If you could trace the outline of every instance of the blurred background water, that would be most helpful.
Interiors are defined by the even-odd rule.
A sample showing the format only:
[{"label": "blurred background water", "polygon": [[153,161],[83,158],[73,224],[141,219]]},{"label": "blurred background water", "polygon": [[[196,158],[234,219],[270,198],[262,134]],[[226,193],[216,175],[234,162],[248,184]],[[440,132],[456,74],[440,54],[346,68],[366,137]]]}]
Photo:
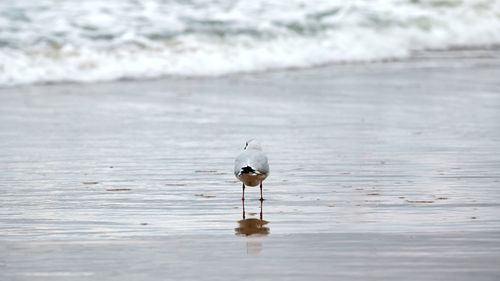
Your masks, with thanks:
[{"label": "blurred background water", "polygon": [[500,2],[493,0],[448,0],[335,1],[303,0],[279,1],[264,0],[248,1],[217,0],[205,1],[153,0],[149,1],[127,0],[87,1],[65,0],[22,0],[0,2],[0,85],[70,81],[93,81],[148,78],[169,75],[202,76],[285,68],[306,67],[338,62],[352,62],[407,58],[422,50],[446,50],[452,48],[492,48],[500,44]]}]

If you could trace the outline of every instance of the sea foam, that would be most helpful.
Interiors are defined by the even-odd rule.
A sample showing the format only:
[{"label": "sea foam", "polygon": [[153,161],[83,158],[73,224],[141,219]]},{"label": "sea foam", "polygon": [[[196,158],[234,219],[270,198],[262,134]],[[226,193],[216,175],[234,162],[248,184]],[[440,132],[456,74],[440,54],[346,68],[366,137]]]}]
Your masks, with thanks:
[{"label": "sea foam", "polygon": [[456,47],[488,48],[500,44],[500,4],[495,0],[472,1],[275,1],[268,0],[248,1],[143,1],[72,1],[41,0],[30,3],[12,1],[0,5],[0,85],[10,85],[70,81],[82,82],[105,81],[127,78],[136,79],[171,75],[178,76],[213,76],[226,74],[323,65],[328,63],[370,61],[406,58],[421,50],[444,50]]}]

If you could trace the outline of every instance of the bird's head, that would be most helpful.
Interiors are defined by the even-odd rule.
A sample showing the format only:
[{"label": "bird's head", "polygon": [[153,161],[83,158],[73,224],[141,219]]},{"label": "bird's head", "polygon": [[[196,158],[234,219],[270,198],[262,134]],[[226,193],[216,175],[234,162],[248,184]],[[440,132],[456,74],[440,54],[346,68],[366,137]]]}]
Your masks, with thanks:
[{"label": "bird's head", "polygon": [[262,148],[260,142],[254,139],[252,139],[247,141],[245,146],[244,149],[247,150],[249,149],[262,150]]}]

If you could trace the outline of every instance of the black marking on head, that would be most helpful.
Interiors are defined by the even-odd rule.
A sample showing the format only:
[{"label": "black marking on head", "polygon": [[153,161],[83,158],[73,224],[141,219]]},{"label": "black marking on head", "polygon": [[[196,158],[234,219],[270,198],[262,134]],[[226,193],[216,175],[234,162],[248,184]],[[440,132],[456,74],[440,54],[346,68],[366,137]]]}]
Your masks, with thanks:
[{"label": "black marking on head", "polygon": [[241,170],[240,174],[256,173],[255,172],[255,171],[252,167],[248,166],[241,168]]},{"label": "black marking on head", "polygon": [[248,146],[248,142],[246,142],[246,144],[244,148],[245,151]]}]

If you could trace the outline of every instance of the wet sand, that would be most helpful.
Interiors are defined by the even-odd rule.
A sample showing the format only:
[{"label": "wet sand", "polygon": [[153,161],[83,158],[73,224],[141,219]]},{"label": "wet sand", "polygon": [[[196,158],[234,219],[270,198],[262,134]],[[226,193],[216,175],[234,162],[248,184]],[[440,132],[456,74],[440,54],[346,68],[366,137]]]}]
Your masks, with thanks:
[{"label": "wet sand", "polygon": [[498,233],[480,232],[457,232],[444,234],[396,234],[350,233],[278,235],[270,235],[264,238],[243,238],[229,235],[211,236],[152,237],[120,240],[40,241],[13,241],[0,245],[4,262],[1,268],[2,280],[198,280],[330,280],[334,279],[355,280],[498,280],[499,274],[498,270],[500,248]]},{"label": "wet sand", "polygon": [[[228,276],[241,279],[331,280],[334,276],[345,279],[416,280],[440,279],[469,280],[498,280],[500,276],[500,131],[500,58],[497,52],[484,51],[463,57],[462,53],[430,53],[410,61],[372,64],[340,65],[305,70],[239,75],[209,79],[169,79],[77,85],[73,84],[16,87],[0,89],[0,276],[3,280],[82,280],[86,279],[139,280],[221,279]],[[241,187],[232,174],[232,164],[247,138],[260,138],[270,160],[271,174],[264,184],[263,223],[258,225],[261,212],[258,189],[247,188],[245,206],[247,222],[243,221]],[[260,237],[246,236],[247,229],[259,229]]]}]

